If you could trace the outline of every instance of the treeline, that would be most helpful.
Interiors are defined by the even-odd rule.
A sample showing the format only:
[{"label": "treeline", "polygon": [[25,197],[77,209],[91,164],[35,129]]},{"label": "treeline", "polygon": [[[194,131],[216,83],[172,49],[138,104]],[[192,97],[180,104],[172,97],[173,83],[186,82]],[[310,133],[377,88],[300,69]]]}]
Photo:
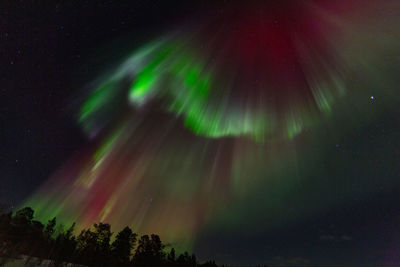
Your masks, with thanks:
[{"label": "treeline", "polygon": [[166,267],[199,267],[217,267],[215,263],[211,261],[200,264],[194,255],[186,252],[176,256],[174,248],[165,246],[158,235],[143,235],[139,237],[128,226],[116,234],[115,238],[111,241],[112,234],[110,225],[103,223],[94,224],[91,228],[82,230],[78,235],[74,235],[75,223],[67,229],[57,225],[56,218],[48,221],[46,225],[34,219],[34,209],[27,207],[18,211],[14,214],[10,212],[0,214],[0,250],[1,256],[11,258],[23,255],[51,260],[57,263],[67,262],[89,266],[114,266],[153,267],[157,266]]}]

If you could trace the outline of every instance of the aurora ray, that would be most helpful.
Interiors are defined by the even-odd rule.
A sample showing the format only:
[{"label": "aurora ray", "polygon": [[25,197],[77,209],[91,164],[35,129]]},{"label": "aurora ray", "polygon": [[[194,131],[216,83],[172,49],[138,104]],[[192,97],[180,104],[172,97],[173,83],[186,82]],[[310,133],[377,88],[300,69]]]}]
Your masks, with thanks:
[{"label": "aurora ray", "polygon": [[[377,84],[375,77],[384,77],[387,82],[391,80],[387,73],[374,67],[382,63],[382,55],[394,51],[389,42],[374,41],[369,37],[372,23],[378,37],[382,28],[395,33],[389,36],[396,38],[399,30],[376,23],[379,14],[373,14],[374,2],[359,8],[356,16],[350,10],[359,1],[314,1],[303,3],[288,0],[283,4],[263,4],[231,7],[221,16],[211,15],[197,24],[165,36],[138,49],[100,81],[78,112],[78,121],[90,138],[90,144],[62,168],[24,204],[34,207],[42,218],[57,216],[67,222],[77,221],[82,228],[98,221],[107,221],[117,228],[129,225],[141,232],[157,232],[166,240],[192,243],[197,232],[212,221],[214,215],[224,209],[231,200],[241,198],[253,189],[265,184],[272,174],[284,172],[285,166],[296,161],[296,137],[302,134],[310,136],[322,122],[328,121],[333,114],[351,112],[357,105],[347,105],[348,98],[359,95],[360,86],[354,86],[355,77],[364,76],[369,77],[365,84]],[[395,5],[390,0],[386,5]]]}]

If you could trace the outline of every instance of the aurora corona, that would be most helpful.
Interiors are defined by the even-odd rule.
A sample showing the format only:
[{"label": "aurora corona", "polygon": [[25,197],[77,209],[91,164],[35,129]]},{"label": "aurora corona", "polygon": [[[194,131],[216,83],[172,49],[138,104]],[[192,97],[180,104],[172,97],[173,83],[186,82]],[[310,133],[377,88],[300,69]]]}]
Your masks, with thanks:
[{"label": "aurora corona", "polygon": [[[296,137],[302,134],[311,135],[318,125],[338,112],[344,113],[343,107],[352,110],[344,99],[362,92],[362,86],[354,86],[356,75],[366,76],[370,85],[375,82],[371,73],[386,75],[383,70],[373,69],[381,63],[380,54],[391,51],[386,42],[375,42],[369,39],[372,3],[358,8],[356,17],[351,11],[358,1],[314,1],[286,1],[282,4],[261,4],[228,8],[223,15],[209,14],[207,19],[165,35],[137,49],[116,67],[96,81],[96,86],[78,110],[78,122],[90,138],[88,146],[67,163],[25,203],[35,208],[42,219],[56,216],[66,223],[77,222],[80,227],[86,227],[97,221],[111,222],[115,228],[129,225],[141,233],[152,232],[159,233],[164,240],[193,244],[197,233],[233,200],[243,199],[249,191],[260,186],[267,186],[269,178],[287,170],[281,166],[291,166],[296,158]],[[382,25],[373,24],[378,35]]]},{"label": "aurora corona", "polygon": [[[264,141],[274,135],[279,134],[284,138],[293,138],[305,127],[312,125],[321,113],[330,114],[335,99],[345,94],[345,85],[342,77],[346,67],[345,62],[338,61],[334,49],[329,46],[329,39],[334,37],[335,31],[323,32],[325,22],[319,18],[306,20],[300,16],[307,16],[310,10],[303,10],[295,22],[282,22],[277,26],[277,19],[267,12],[261,18],[249,13],[230,22],[231,26],[218,36],[211,35],[210,41],[202,41],[202,32],[188,36],[175,35],[152,43],[143,47],[131,55],[111,76],[102,81],[94,93],[83,105],[79,120],[92,132],[91,125],[98,126],[97,116],[122,93],[132,107],[140,107],[156,98],[160,101],[164,109],[182,119],[185,126],[197,135],[215,138],[227,136],[248,136],[257,141]],[[321,24],[320,30],[315,24]],[[222,22],[221,28],[227,25]],[[296,39],[291,38],[296,35]]]}]

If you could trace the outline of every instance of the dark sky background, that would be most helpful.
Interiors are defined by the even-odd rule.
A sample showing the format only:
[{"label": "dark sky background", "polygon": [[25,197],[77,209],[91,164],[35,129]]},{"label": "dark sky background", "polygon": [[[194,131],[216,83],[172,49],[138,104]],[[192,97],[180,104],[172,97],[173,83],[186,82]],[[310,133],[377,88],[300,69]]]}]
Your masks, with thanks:
[{"label": "dark sky background", "polygon": [[[108,47],[115,40],[127,40],[138,43],[145,41],[207,6],[211,2],[171,1],[19,1],[13,0],[0,2],[0,103],[0,173],[1,177],[0,200],[9,205],[17,205],[40,185],[87,141],[75,121],[74,101],[81,96],[82,84],[94,77],[101,67],[92,62],[102,62],[122,56],[125,49],[129,49],[129,43],[119,51],[109,52]],[[284,266],[400,266],[400,196],[399,192],[400,164],[400,136],[399,111],[391,110],[383,113],[373,121],[364,122],[333,142],[326,142],[320,168],[325,180],[315,186],[315,199],[328,191],[318,191],[325,182],[329,180],[329,194],[338,199],[347,186],[361,191],[366,183],[374,188],[374,193],[362,198],[359,193],[341,204],[328,208],[312,218],[282,226],[276,231],[261,231],[249,235],[245,225],[234,237],[210,231],[203,234],[196,249],[202,258],[215,258],[221,262],[234,263],[263,263],[270,262]],[[351,182],[335,187],[334,180],[339,176]],[[250,218],[257,220],[257,214],[249,214]]]}]

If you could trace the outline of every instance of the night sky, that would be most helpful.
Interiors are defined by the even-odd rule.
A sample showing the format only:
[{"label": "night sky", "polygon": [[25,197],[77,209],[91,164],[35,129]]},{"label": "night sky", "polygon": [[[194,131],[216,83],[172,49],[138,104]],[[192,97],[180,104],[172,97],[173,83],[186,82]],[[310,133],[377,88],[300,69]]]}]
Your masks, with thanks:
[{"label": "night sky", "polygon": [[[82,85],[88,79],[92,79],[100,66],[94,66],[89,63],[93,57],[110,57],[121,56],[121,51],[112,51],[107,55],[103,55],[108,45],[119,38],[129,39],[136,47],[138,42],[162,31],[170,21],[174,21],[180,12],[172,5],[155,1],[151,4],[147,1],[123,1],[117,4],[112,1],[99,1],[95,4],[81,1],[57,2],[49,3],[45,1],[34,2],[30,1],[2,1],[1,15],[1,40],[2,80],[2,95],[5,102],[2,106],[2,118],[5,124],[2,151],[2,171],[5,177],[14,177],[6,180],[2,190],[2,196],[7,202],[14,203],[20,201],[44,180],[86,141],[75,121],[74,99],[80,94]],[[124,49],[124,45],[119,49]]]},{"label": "night sky", "polygon": [[[268,264],[278,266],[400,266],[400,97],[399,88],[400,54],[399,5],[390,0],[359,7],[360,0],[344,5],[314,0],[323,7],[344,20],[340,21],[326,15],[335,26],[327,35],[325,24],[315,26],[299,1],[283,1],[282,6],[273,1],[265,1],[266,9],[275,11],[271,26],[279,23],[279,31],[258,29],[257,23],[248,18],[232,19],[241,9],[241,2],[182,1],[1,1],[0,6],[0,71],[1,87],[0,170],[1,176],[0,199],[4,204],[15,207],[28,204],[38,211],[38,218],[45,219],[55,214],[67,222],[77,221],[84,227],[103,218],[117,228],[130,224],[140,232],[153,231],[172,244],[193,250],[200,259],[215,259],[218,263],[240,264]],[[141,77],[148,77],[144,65],[132,66],[145,71],[134,74],[136,81],[127,94],[126,87],[133,75],[120,71],[121,63],[128,62],[131,56],[140,55],[138,48],[154,40],[160,44],[149,53],[166,55],[160,68],[149,69],[152,75],[163,74],[156,86],[145,88],[138,85]],[[174,88],[183,72],[203,59],[207,60],[198,79],[200,84],[211,76],[219,88],[207,95],[213,100],[205,104],[198,100],[197,92],[183,93]],[[320,93],[320,99],[304,87],[302,63],[322,82],[346,82],[346,95],[332,89]],[[307,61],[296,60],[285,31],[298,34],[310,48]],[[267,93],[241,89],[250,79],[256,86],[272,83],[275,88]],[[100,174],[93,174],[99,186],[92,188],[91,172],[103,164]],[[275,104],[269,116],[263,117],[262,105]],[[230,76],[229,67],[236,62],[244,68]],[[291,113],[299,114],[300,123],[286,123]],[[243,42],[237,41],[236,31],[252,37]],[[132,173],[143,173],[145,182],[130,178]],[[315,63],[310,51],[317,53],[326,61]],[[253,68],[273,75],[259,79]],[[254,103],[259,99],[279,99],[259,106]],[[87,198],[74,186],[78,183],[87,190]],[[266,52],[253,42],[271,44]],[[145,206],[154,206],[149,215],[141,215]],[[226,117],[211,125],[212,115]],[[222,88],[235,84],[228,97]],[[305,23],[292,28],[291,18]],[[111,77],[119,73],[123,76],[116,84]],[[219,108],[225,99],[229,102],[221,114]],[[260,126],[258,116],[271,123]],[[60,211],[54,206],[67,203],[65,210]],[[204,112],[192,116],[192,107]],[[238,115],[248,111],[254,119]],[[128,96],[133,110],[123,101]],[[272,35],[272,39],[259,38],[265,34]],[[248,99],[248,105],[240,103],[241,99]],[[330,75],[335,69],[335,78],[325,78]],[[317,103],[308,104],[313,96]],[[174,73],[176,66],[184,70]],[[137,93],[146,89],[144,97]],[[331,68],[323,69],[327,61]],[[85,105],[91,107],[85,114]]]}]

